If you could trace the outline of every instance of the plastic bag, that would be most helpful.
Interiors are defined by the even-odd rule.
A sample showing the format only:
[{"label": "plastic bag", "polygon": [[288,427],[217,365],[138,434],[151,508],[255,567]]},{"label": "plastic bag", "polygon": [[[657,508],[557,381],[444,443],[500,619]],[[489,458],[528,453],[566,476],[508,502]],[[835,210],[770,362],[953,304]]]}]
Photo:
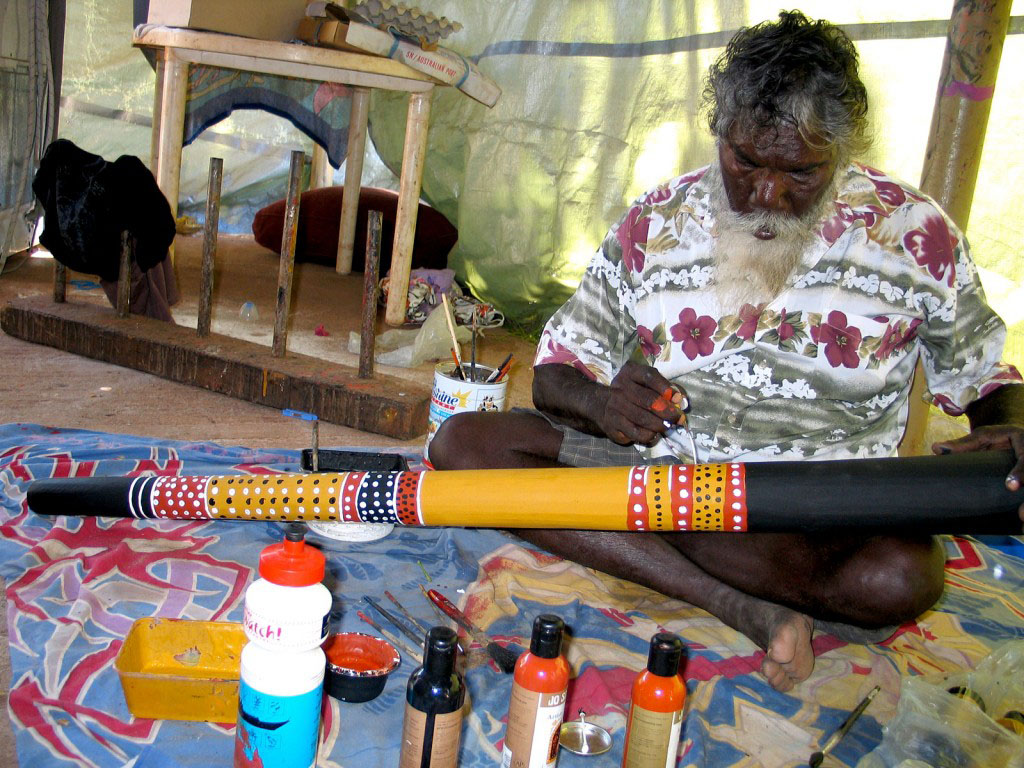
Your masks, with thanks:
[{"label": "plastic bag", "polygon": [[904,682],[896,715],[886,728],[880,745],[859,761],[856,768],[920,768],[927,765],[937,768],[1024,768],[1024,737],[996,722],[1011,712],[1024,712],[1024,641],[1017,640],[1003,645],[983,660],[974,671],[945,678],[909,677]]},{"label": "plastic bag", "polygon": [[[392,329],[375,338],[375,363],[400,367],[415,367],[427,361],[451,359],[451,336],[443,311],[431,312],[418,330],[404,329]],[[350,332],[348,352],[359,355],[360,337],[357,332]],[[456,326],[456,337],[460,344],[470,342],[471,332],[463,326]]]}]

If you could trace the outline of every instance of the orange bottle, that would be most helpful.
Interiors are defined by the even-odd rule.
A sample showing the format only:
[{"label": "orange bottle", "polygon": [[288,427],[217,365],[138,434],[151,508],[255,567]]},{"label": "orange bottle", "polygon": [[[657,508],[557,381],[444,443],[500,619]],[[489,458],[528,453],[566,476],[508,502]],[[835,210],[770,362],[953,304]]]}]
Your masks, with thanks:
[{"label": "orange bottle", "polygon": [[673,768],[676,764],[683,710],[686,694],[685,683],[678,670],[683,648],[681,639],[673,633],[657,633],[651,640],[647,668],[638,674],[633,684],[622,766],[624,768]]},{"label": "orange bottle", "polygon": [[530,650],[522,655],[516,662],[501,764],[503,768],[551,768],[556,765],[559,747],[559,734],[564,713],[569,676],[569,665],[561,653],[564,624],[559,617],[544,613],[536,618],[533,627]]}]

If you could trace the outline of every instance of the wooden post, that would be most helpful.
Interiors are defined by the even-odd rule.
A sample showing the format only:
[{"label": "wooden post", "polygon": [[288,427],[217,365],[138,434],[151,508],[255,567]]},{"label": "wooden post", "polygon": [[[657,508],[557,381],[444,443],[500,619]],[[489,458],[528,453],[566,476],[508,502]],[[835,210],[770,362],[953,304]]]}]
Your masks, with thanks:
[{"label": "wooden post", "polygon": [[128,318],[130,311],[131,277],[132,271],[131,266],[133,258],[134,238],[127,229],[121,232],[121,250],[119,270],[117,298],[117,316],[121,318]]},{"label": "wooden post", "polygon": [[219,223],[219,211],[222,183],[223,159],[212,157],[209,164],[209,177],[202,260],[197,329],[197,335],[201,337],[209,336],[211,330],[212,298],[214,279],[214,263],[216,255]]},{"label": "wooden post", "polygon": [[368,213],[366,252],[365,259],[361,333],[360,338],[360,352],[358,378],[369,378],[373,376],[375,343],[375,327],[377,312],[377,287],[379,272],[380,246],[382,221],[382,212],[371,209]]},{"label": "wooden post", "polygon": [[53,260],[55,265],[53,298],[55,303],[66,303],[67,270],[65,266],[55,258]]},{"label": "wooden post", "polygon": [[279,267],[278,289],[272,352],[275,357],[282,357],[286,354],[287,336],[287,326],[294,264],[302,173],[305,159],[304,152],[295,150],[291,154],[288,191],[286,206]]},{"label": "wooden post", "polygon": [[338,247],[336,259],[336,273],[347,274],[351,272],[357,214],[361,185],[361,177],[365,152],[365,143],[370,95],[369,88],[353,87],[352,92],[347,148],[346,170],[339,231]]},{"label": "wooden post", "polygon": [[[1011,0],[956,0],[949,23],[946,49],[940,75],[920,186],[921,190],[935,199],[961,230],[966,232],[1002,50],[1009,23]],[[929,407],[922,399],[925,384],[923,369],[919,361],[911,393],[907,427],[898,452],[904,457],[928,452],[924,442]]]},{"label": "wooden post", "polygon": [[431,92],[410,94],[395,229],[395,235],[390,272],[390,287],[385,316],[387,324],[397,326],[405,323],[408,288],[423,168],[426,151]]}]

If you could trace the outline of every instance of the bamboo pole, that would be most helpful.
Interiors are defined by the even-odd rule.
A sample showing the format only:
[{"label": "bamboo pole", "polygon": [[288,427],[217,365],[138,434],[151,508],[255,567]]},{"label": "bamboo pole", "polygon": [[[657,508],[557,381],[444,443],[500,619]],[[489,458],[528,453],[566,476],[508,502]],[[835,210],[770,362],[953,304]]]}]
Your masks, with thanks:
[{"label": "bamboo pole", "polygon": [[[945,53],[939,80],[920,186],[921,190],[933,198],[964,232],[967,228],[1003,45],[1010,20],[1011,0],[956,0],[949,23]],[[899,451],[901,456],[918,455],[927,451],[924,441],[929,409],[923,398],[925,386],[924,371],[919,360],[909,400],[910,404],[907,426]]]}]

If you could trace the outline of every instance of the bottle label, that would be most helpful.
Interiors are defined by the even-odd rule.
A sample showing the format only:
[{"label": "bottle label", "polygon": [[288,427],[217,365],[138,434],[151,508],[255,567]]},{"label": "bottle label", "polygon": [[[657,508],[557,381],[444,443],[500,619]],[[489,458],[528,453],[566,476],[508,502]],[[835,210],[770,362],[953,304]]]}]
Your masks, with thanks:
[{"label": "bottle label", "polygon": [[285,622],[265,611],[259,611],[246,603],[243,615],[243,628],[248,639],[262,646],[276,650],[284,650],[296,652],[310,650],[322,644],[326,638],[329,624],[329,614],[312,620],[292,620]]},{"label": "bottle label", "polygon": [[635,706],[631,710],[628,730],[626,752],[623,763],[623,768],[675,768],[682,721],[682,711],[670,712],[656,712]]},{"label": "bottle label", "polygon": [[239,687],[239,707],[234,756],[234,768],[254,768],[258,766],[273,766],[277,768],[311,768],[315,765],[322,701],[322,687],[318,686],[305,693],[293,696],[275,696],[253,689],[243,678]]},{"label": "bottle label", "polygon": [[559,746],[559,733],[562,722],[566,700],[566,692],[550,693],[538,693],[527,690],[514,683],[509,706],[508,722],[503,749],[502,768],[548,768],[556,763]]},{"label": "bottle label", "polygon": [[[423,765],[428,765],[432,768],[456,768],[460,741],[463,714],[461,709],[449,713],[429,715],[406,703],[399,768],[419,768]],[[424,761],[424,747],[429,743],[429,760]]]}]

